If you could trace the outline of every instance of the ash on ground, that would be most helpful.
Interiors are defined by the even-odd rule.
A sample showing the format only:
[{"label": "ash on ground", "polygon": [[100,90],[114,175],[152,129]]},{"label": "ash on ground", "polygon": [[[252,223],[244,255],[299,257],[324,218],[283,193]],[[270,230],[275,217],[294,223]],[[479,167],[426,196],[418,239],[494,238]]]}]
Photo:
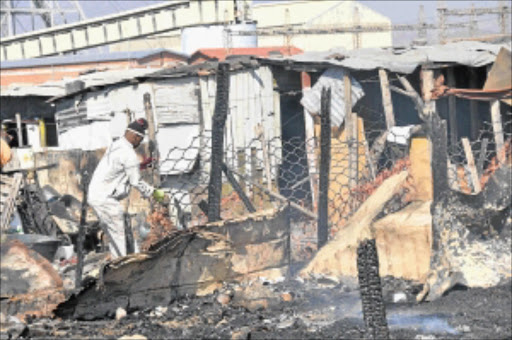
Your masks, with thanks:
[{"label": "ash on ground", "polygon": [[[364,325],[359,294],[356,284],[336,284],[328,281],[312,283],[290,280],[278,283],[258,282],[245,285],[240,284],[226,285],[216,293],[205,297],[186,297],[174,301],[169,305],[147,310],[112,311],[111,319],[90,321],[47,319],[28,324],[18,337],[46,339],[57,338],[76,339],[80,338],[97,339],[113,338],[136,339],[200,338],[223,339],[317,339],[322,338],[359,339],[364,337]],[[512,335],[512,284],[485,289],[481,288],[468,289],[457,287],[435,302],[417,304],[413,298],[422,286],[415,283],[386,277],[382,281],[383,291],[391,339],[509,339]]]}]

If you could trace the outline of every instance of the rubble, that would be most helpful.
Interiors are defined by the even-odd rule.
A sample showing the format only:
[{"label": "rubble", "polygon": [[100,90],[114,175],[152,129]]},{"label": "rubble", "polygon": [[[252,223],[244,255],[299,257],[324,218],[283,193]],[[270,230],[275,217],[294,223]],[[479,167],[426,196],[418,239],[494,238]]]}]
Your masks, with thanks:
[{"label": "rubble", "polygon": [[[286,273],[288,264],[287,251],[287,208],[277,210],[269,210],[250,215],[242,219],[212,223],[200,228],[175,232],[151,246],[147,253],[134,254],[108,263],[96,282],[87,287],[75,297],[60,306],[57,313],[62,316],[84,319],[112,316],[118,307],[135,310],[169,303],[178,297],[189,294],[197,295],[210,294],[221,286],[223,282],[250,280],[255,277],[281,277]],[[266,297],[248,303],[248,308],[256,308],[267,307]]]},{"label": "rubble", "polygon": [[2,274],[1,278],[0,293],[1,297],[12,297],[16,295],[33,293],[44,290],[62,288],[63,284],[62,279],[49,262],[39,254],[29,248],[19,241],[15,240],[3,242],[0,248],[2,260],[0,266]]}]

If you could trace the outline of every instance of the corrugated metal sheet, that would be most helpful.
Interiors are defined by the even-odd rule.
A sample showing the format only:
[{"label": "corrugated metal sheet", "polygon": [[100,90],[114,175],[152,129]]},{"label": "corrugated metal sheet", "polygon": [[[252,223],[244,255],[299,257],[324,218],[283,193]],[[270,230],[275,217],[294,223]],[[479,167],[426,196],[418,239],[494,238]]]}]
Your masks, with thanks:
[{"label": "corrugated metal sheet", "polygon": [[[251,148],[256,148],[257,160],[263,160],[262,144],[256,129],[258,124],[262,126],[264,133],[264,138],[267,144],[275,143],[275,139],[279,139],[281,135],[280,128],[280,114],[274,108],[273,78],[270,68],[265,67],[255,69],[232,72],[230,78],[229,112],[226,123],[225,138],[226,161],[231,166],[238,167],[237,152],[243,150],[246,154],[246,174],[251,172],[250,166]],[[215,76],[202,76],[200,79],[201,111],[203,115],[204,129],[203,137],[206,144],[211,142],[211,122],[214,112],[216,89]],[[275,179],[277,161],[277,157],[270,157],[269,163],[272,173]],[[201,154],[201,159],[209,159],[208,149],[202,149]],[[258,168],[262,168],[264,164],[257,164]]]},{"label": "corrugated metal sheet", "polygon": [[371,70],[382,68],[394,72],[410,74],[420,65],[430,63],[454,63],[474,67],[484,66],[494,62],[499,51],[502,47],[511,50],[511,43],[501,44],[495,44],[472,41],[459,42],[440,45],[424,46],[415,46],[405,49],[371,48],[352,50],[347,50],[343,48],[332,49],[324,52],[307,52],[303,54],[281,58],[266,58],[273,63],[286,64],[292,61],[297,63],[344,67],[356,70]]},{"label": "corrugated metal sheet", "polygon": [[155,49],[135,51],[127,51],[104,53],[75,54],[71,55],[57,56],[38,58],[25,59],[21,60],[3,61],[0,64],[0,69],[7,69],[29,67],[34,67],[58,65],[75,64],[100,62],[122,60],[140,59],[166,52],[188,60],[189,55],[169,49],[159,48],[160,49]]},{"label": "corrugated metal sheet", "polygon": [[[114,113],[111,105],[110,98],[111,96],[108,90],[104,90],[87,93],[85,96],[85,101],[87,109],[87,119],[92,120],[110,120]],[[116,94],[112,94],[113,97]]]},{"label": "corrugated metal sheet", "polygon": [[154,88],[155,98],[154,102],[156,119],[159,125],[189,123],[199,124],[199,117],[198,78],[193,77],[154,82]]},{"label": "corrugated metal sheet", "polygon": [[61,101],[56,104],[56,112],[55,117],[59,133],[60,132],[64,132],[70,128],[89,123],[88,122],[87,117],[87,112],[86,103],[81,100],[81,96],[77,96],[76,98],[72,98],[66,99]]}]

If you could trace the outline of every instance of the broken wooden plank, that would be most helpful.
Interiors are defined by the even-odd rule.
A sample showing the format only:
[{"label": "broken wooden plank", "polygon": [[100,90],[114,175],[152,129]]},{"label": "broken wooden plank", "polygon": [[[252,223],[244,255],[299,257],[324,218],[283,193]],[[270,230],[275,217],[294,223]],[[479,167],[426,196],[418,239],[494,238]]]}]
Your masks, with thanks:
[{"label": "broken wooden plank", "polygon": [[334,277],[338,277],[346,273],[343,268],[348,265],[340,261],[339,255],[344,251],[348,249],[355,252],[359,243],[363,239],[371,239],[373,236],[373,231],[370,225],[375,217],[381,212],[385,205],[402,187],[408,175],[407,170],[392,176],[385,180],[377,189],[361,206],[349,220],[344,228],[338,232],[332,240],[323,247],[300,273],[300,277],[307,278],[316,275],[322,275]]},{"label": "broken wooden plank", "polygon": [[350,188],[357,186],[358,178],[358,149],[358,128],[357,115],[352,112],[352,92],[350,76],[348,72],[344,76],[344,99],[346,115],[345,122],[346,138],[349,148],[349,184]]},{"label": "broken wooden plank", "polygon": [[476,167],[472,150],[469,140],[466,138],[462,138],[462,142],[470,174],[471,181],[473,186],[474,190],[475,193],[479,193],[481,190],[480,180],[479,177],[478,172]]}]

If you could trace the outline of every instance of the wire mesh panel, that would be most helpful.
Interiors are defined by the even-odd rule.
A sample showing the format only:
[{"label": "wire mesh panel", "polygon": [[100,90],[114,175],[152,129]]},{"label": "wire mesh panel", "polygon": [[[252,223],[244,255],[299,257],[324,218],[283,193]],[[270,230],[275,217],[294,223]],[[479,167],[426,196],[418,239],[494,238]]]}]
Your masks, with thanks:
[{"label": "wire mesh panel", "polygon": [[[466,138],[461,138],[456,145],[452,145],[449,149],[448,175],[450,188],[467,194],[478,193],[485,185],[494,171],[498,168],[500,161],[500,157],[507,158],[511,151],[512,129],[512,113],[509,111],[501,115],[502,124],[493,124],[492,122],[484,121],[478,138],[472,141]],[[496,141],[502,138],[503,142]]]}]

